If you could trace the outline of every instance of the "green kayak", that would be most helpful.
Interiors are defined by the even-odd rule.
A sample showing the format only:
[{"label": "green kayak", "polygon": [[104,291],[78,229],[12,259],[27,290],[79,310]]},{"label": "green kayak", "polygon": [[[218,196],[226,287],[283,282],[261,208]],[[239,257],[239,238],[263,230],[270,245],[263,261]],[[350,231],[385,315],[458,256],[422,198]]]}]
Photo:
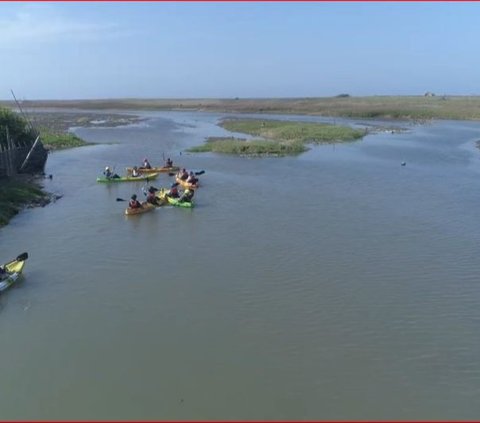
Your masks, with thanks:
[{"label": "green kayak", "polygon": [[194,207],[194,203],[192,202],[188,202],[184,201],[182,202],[175,198],[173,198],[166,196],[168,203],[173,206],[180,207],[188,208],[192,208]]},{"label": "green kayak", "polygon": [[131,176],[124,176],[117,178],[108,178],[104,176],[100,177],[97,177],[97,182],[104,183],[126,182],[148,181],[156,178],[159,174],[160,173],[152,173],[148,174],[143,174],[139,176],[135,177]]},{"label": "green kayak", "polygon": [[159,199],[164,200],[166,199],[169,204],[176,207],[191,208],[195,207],[194,206],[194,202],[179,201],[179,199],[177,198],[173,198],[166,195],[167,189],[162,188],[162,189],[157,192],[156,195]]}]

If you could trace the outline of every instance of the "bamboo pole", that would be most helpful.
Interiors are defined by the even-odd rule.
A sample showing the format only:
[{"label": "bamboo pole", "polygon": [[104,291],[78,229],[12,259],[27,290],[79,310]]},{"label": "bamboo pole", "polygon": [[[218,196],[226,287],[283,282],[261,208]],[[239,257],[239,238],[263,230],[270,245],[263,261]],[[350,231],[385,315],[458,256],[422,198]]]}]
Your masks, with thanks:
[{"label": "bamboo pole", "polygon": [[21,171],[25,166],[29,159],[32,152],[36,146],[40,138],[38,135],[35,141],[27,155],[25,159],[20,168]]}]

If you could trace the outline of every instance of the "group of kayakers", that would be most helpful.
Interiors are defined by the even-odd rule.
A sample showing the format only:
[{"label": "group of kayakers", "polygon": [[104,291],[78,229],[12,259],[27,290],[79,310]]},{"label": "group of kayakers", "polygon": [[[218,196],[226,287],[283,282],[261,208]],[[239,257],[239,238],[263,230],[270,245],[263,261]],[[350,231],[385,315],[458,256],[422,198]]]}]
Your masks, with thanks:
[{"label": "group of kayakers", "polygon": [[[148,162],[148,158],[144,158],[142,165],[139,170],[144,169],[152,169],[152,167],[149,161]],[[164,164],[163,168],[169,168],[173,167],[173,162],[169,156],[165,161],[165,166]]]},{"label": "group of kayakers", "polygon": [[178,172],[176,176],[177,178],[193,185],[197,183],[198,181],[198,177],[197,179],[193,171],[188,172],[184,167],[182,170]]},{"label": "group of kayakers", "polygon": [[[178,202],[191,202],[193,198],[194,194],[194,190],[187,188],[180,194],[177,187],[179,184],[173,183],[170,188],[164,195],[173,198],[178,199]],[[146,192],[146,202],[158,206],[162,205],[160,198],[155,193],[159,190],[153,186],[150,186]],[[130,200],[129,205],[130,208],[138,208],[143,206],[137,199],[136,194],[133,194]]]},{"label": "group of kayakers", "polygon": [[[177,199],[179,203],[190,203],[194,196],[195,192],[192,187],[187,187],[181,192],[178,190],[179,182],[174,182],[165,193],[165,196],[173,199]],[[184,167],[175,176],[183,181],[185,181],[192,185],[196,185],[199,181],[198,179],[193,171],[188,172]],[[158,206],[162,205],[162,200],[157,195],[158,189],[151,185],[145,193],[146,195],[146,202]],[[142,207],[142,203],[138,201],[136,194],[133,194],[129,203],[129,207],[133,209]],[[173,167],[173,162],[169,157],[165,163],[165,167]],[[143,167],[147,169],[150,164],[147,159],[144,159]]]},{"label": "group of kayakers", "polygon": [[[139,201],[136,194],[132,195],[128,204],[128,208],[133,210],[143,208],[148,203],[156,206],[160,206],[166,202],[173,203],[167,199],[175,199],[174,204],[188,203],[183,206],[191,207],[193,198],[195,193],[194,189],[197,188],[199,180],[196,175],[204,174],[204,171],[196,172],[188,171],[183,167],[177,174],[169,173],[170,176],[176,176],[176,181],[167,189],[163,189],[158,194],[159,189],[151,185],[147,190],[144,186],[143,190],[147,200],[144,202]],[[141,166],[136,166],[127,169],[131,177],[138,177],[143,176],[141,171],[149,169],[148,175],[157,168],[153,168],[149,162],[148,158],[144,158]],[[103,174],[108,179],[122,178],[117,174],[107,165]],[[177,170],[180,168],[174,167],[172,159],[168,157],[162,169],[168,169]],[[178,186],[183,186],[185,190],[179,191]]]},{"label": "group of kayakers", "polygon": [[[189,188],[185,189],[180,195],[176,184],[172,184],[171,188],[164,195],[173,198],[178,199],[179,203],[187,202],[191,202],[193,198],[194,194],[194,190]],[[156,193],[158,189],[152,186],[150,186],[146,193],[146,202],[152,204],[156,206],[161,206],[162,204]],[[129,208],[133,209],[144,207],[142,203],[138,201],[136,194],[133,194],[129,202]]]},{"label": "group of kayakers", "polygon": [[[135,166],[132,168],[127,168],[131,173],[131,177],[138,177],[142,175],[142,170],[151,170],[153,169],[148,159],[149,158],[144,158],[141,166]],[[120,178],[120,176],[113,171],[109,166],[106,166],[103,175],[108,179]],[[163,169],[167,170],[168,169],[173,168],[173,162],[170,157],[165,160],[165,165],[158,169]],[[174,168],[177,169],[179,168]]]}]

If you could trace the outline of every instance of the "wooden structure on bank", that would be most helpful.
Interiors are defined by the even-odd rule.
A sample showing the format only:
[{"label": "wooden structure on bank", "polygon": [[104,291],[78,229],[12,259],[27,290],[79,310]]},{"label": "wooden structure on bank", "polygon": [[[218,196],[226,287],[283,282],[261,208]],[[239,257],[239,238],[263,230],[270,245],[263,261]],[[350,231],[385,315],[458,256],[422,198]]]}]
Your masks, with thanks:
[{"label": "wooden structure on bank", "polygon": [[24,117],[32,132],[36,138],[28,141],[19,142],[10,136],[8,126],[0,129],[5,131],[6,138],[6,143],[0,143],[0,177],[10,177],[20,173],[28,173],[32,174],[39,173],[43,173],[48,154],[48,150],[46,150],[40,140],[40,135],[38,131],[34,129],[32,124],[28,118],[24,113],[20,105],[17,101],[12,90],[12,94],[19,108],[21,113]]},{"label": "wooden structure on bank", "polygon": [[9,138],[6,146],[1,144],[0,145],[0,177],[10,177],[19,173],[28,173],[32,174],[37,173],[43,173],[48,154],[48,150],[46,150],[40,140],[38,135],[36,139],[33,143],[31,143],[24,145],[17,145]]}]

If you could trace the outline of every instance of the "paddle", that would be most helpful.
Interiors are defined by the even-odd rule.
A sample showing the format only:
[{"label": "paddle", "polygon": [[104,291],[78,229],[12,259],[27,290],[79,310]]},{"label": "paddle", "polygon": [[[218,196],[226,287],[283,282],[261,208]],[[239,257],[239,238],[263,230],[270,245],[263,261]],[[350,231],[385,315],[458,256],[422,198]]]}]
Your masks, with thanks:
[{"label": "paddle", "polygon": [[116,198],[116,201],[119,202],[123,202],[127,201],[127,200],[120,198]]}]

